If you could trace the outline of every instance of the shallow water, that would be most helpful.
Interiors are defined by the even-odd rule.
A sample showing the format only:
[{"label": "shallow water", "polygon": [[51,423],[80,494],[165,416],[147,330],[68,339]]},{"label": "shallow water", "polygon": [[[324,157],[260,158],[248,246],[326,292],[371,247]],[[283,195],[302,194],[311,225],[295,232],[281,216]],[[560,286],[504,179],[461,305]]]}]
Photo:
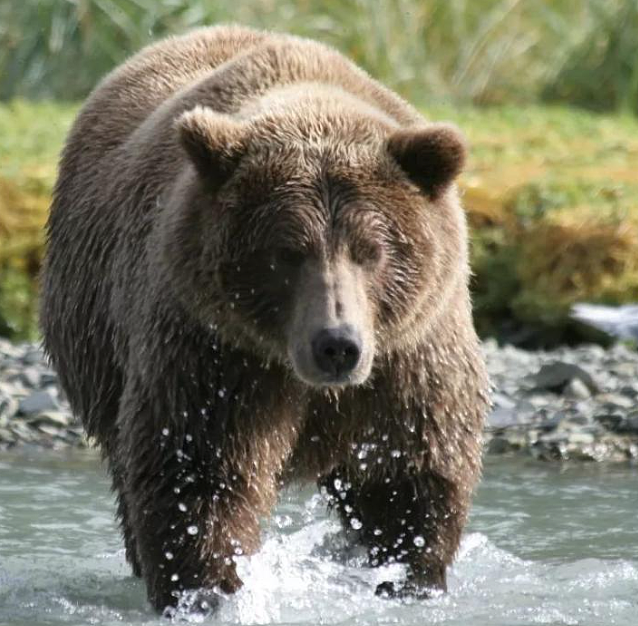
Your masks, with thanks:
[{"label": "shallow water", "polygon": [[[381,571],[361,567],[361,556],[347,549],[335,521],[326,517],[324,505],[311,489],[286,491],[273,518],[265,527],[263,549],[256,557],[240,559],[240,570],[246,586],[233,598],[225,601],[219,615],[204,622],[217,624],[342,625],[422,625],[426,624],[512,626],[539,624],[593,626],[638,625],[638,468],[588,466],[560,467],[520,461],[489,461],[457,562],[449,574],[450,593],[428,601],[405,602],[375,598],[375,583],[402,574],[399,568]],[[105,475],[95,457],[77,454],[65,457],[33,452],[26,455],[6,454],[0,456],[0,625],[97,624],[165,624],[146,605],[143,585],[130,575],[113,518],[113,502]]]}]

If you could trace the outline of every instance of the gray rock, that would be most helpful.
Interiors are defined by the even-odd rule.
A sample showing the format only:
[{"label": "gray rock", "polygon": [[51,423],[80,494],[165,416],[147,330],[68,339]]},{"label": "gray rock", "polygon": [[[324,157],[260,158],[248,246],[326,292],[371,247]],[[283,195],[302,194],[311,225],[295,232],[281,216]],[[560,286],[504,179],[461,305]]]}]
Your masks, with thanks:
[{"label": "gray rock", "polygon": [[563,431],[558,432],[553,432],[541,434],[538,439],[538,441],[544,444],[566,444],[569,440],[569,434]]},{"label": "gray rock", "polygon": [[492,402],[495,408],[509,409],[513,409],[516,405],[516,401],[504,394],[497,391],[492,394]]},{"label": "gray rock", "polygon": [[495,436],[490,441],[488,445],[488,453],[497,455],[504,454],[511,451],[512,447],[509,441],[505,437]]},{"label": "gray rock", "polygon": [[27,367],[19,374],[19,378],[23,385],[24,385],[28,388],[33,389],[39,388],[40,384],[41,375],[39,370],[35,367]]},{"label": "gray rock", "polygon": [[634,435],[638,435],[638,411],[634,412],[621,421],[616,427],[616,431],[620,433]]},{"label": "gray rock", "polygon": [[30,365],[40,365],[45,363],[45,359],[44,354],[41,349],[36,347],[32,347],[32,348],[28,350],[22,359],[25,364]]},{"label": "gray rock", "polygon": [[603,305],[583,303],[577,303],[572,308],[571,315],[573,318],[590,325],[614,336],[625,339],[638,339],[638,305],[633,305],[629,304],[615,307]]},{"label": "gray rock", "polygon": [[636,402],[631,398],[625,395],[613,393],[605,393],[597,395],[596,399],[602,406],[606,410],[611,412],[619,410],[625,410],[630,409],[636,406]]},{"label": "gray rock", "polygon": [[15,442],[15,437],[12,431],[7,428],[0,427],[0,443],[6,444]]},{"label": "gray rock", "polygon": [[624,417],[620,414],[605,414],[594,415],[594,420],[599,423],[603,425],[606,429],[613,432],[617,432],[620,425],[623,421]]},{"label": "gray rock", "polygon": [[554,402],[554,398],[549,394],[539,393],[535,392],[537,393],[533,393],[526,398],[528,403],[535,407],[537,409],[541,408],[546,407]]},{"label": "gray rock", "polygon": [[22,400],[20,401],[18,413],[28,416],[51,411],[55,411],[60,408],[56,398],[54,398],[50,390],[35,391]]},{"label": "gray rock", "polygon": [[62,431],[57,427],[46,424],[38,424],[38,430],[52,437],[56,437],[60,435]]},{"label": "gray rock", "polygon": [[615,364],[611,369],[613,373],[618,376],[626,378],[635,378],[638,372],[638,369],[635,363],[627,362]]},{"label": "gray rock", "polygon": [[573,432],[569,434],[568,440],[569,444],[578,445],[578,446],[589,445],[593,444],[595,440],[594,434],[583,432]]},{"label": "gray rock", "polygon": [[15,415],[17,411],[19,406],[19,402],[15,397],[9,396],[0,396],[0,418],[7,419],[11,418]]},{"label": "gray rock", "polygon": [[72,419],[70,414],[59,411],[45,411],[47,412],[40,413],[28,421],[29,425],[39,426],[46,425],[60,427],[66,427],[71,423]]},{"label": "gray rock", "polygon": [[578,414],[570,415],[566,418],[566,423],[570,425],[580,426],[584,426],[590,424],[590,420],[587,415]]},{"label": "gray rock", "polygon": [[563,392],[566,397],[577,399],[586,399],[591,396],[591,392],[589,388],[583,381],[578,378],[572,378],[567,384]]},{"label": "gray rock", "polygon": [[40,383],[42,386],[55,385],[58,383],[58,378],[56,373],[51,370],[45,370],[40,373]]},{"label": "gray rock", "polygon": [[638,403],[638,384],[628,384],[630,385],[625,385],[621,387],[618,391],[623,395],[633,399]]},{"label": "gray rock", "polygon": [[598,393],[600,390],[597,384],[589,373],[579,366],[574,364],[562,361],[556,361],[551,363],[542,365],[539,371],[532,377],[532,381],[537,389],[548,390],[557,393],[561,393],[571,380],[577,379],[584,383],[591,393]]},{"label": "gray rock", "polygon": [[567,460],[569,457],[566,440],[562,440],[564,439],[553,441],[542,440],[538,439],[532,446],[530,451],[534,457],[541,460],[552,461]]},{"label": "gray rock", "polygon": [[22,422],[16,421],[12,427],[12,431],[15,438],[20,440],[26,443],[34,443],[38,441],[39,437],[36,431],[35,431]]},{"label": "gray rock", "polygon": [[529,422],[533,418],[537,411],[536,407],[532,403],[525,399],[522,399],[517,402],[515,409],[516,414],[520,416],[521,420],[525,422]]},{"label": "gray rock", "polygon": [[521,423],[521,421],[514,410],[505,408],[498,407],[489,414],[487,418],[487,426],[494,429],[504,428],[510,426]]},{"label": "gray rock", "polygon": [[538,428],[546,432],[557,430],[561,427],[565,418],[565,413],[559,412],[543,420],[538,424]]}]

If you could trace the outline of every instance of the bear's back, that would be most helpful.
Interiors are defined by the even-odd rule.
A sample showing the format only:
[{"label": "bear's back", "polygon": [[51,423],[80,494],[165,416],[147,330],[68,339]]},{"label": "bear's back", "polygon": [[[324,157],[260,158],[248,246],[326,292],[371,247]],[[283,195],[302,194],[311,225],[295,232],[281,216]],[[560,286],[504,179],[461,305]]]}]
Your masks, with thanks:
[{"label": "bear's back", "polygon": [[[164,102],[181,90],[186,89],[212,72],[221,65],[243,51],[272,37],[267,33],[237,26],[218,26],[198,29],[184,36],[172,37],[146,47],[104,78],[85,103],[68,137],[61,165],[62,174],[88,162],[94,164],[120,145]],[[77,146],[82,146],[81,155],[77,153]]]},{"label": "bear's back", "polygon": [[[278,85],[312,80],[337,86],[395,118],[402,126],[423,122],[419,114],[404,100],[381,85],[332,48],[307,39],[237,26],[202,27],[184,36],[171,37],[145,48],[107,76],[96,88],[83,107],[69,135],[61,164],[61,174],[79,172],[88,161],[93,165],[123,143],[160,107],[170,99],[188,101],[188,92],[194,94],[198,87],[212,84],[209,78],[215,80],[216,70],[225,64],[238,60],[229,74],[252,71],[238,59],[253,49],[259,63],[272,64],[268,85],[257,82],[251,86],[255,93],[241,93],[231,109],[238,110],[246,99]],[[291,56],[292,75],[298,74],[298,81],[284,74],[291,71],[285,56]],[[159,126],[166,129],[165,120],[160,120]]]}]

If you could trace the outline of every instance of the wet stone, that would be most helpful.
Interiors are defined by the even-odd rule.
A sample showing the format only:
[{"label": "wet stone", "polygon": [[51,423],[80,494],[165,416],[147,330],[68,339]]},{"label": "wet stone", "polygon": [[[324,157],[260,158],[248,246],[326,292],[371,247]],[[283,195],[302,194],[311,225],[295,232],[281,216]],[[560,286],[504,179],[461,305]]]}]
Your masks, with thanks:
[{"label": "wet stone", "polygon": [[593,378],[589,373],[579,366],[571,363],[556,361],[542,366],[538,372],[531,378],[536,388],[547,390],[557,393],[561,393],[570,382],[575,379],[580,380],[592,393],[596,393],[599,389]]},{"label": "wet stone", "polygon": [[638,405],[638,383],[636,384],[623,385],[618,391],[621,394],[635,400]]},{"label": "wet stone", "polygon": [[497,455],[504,454],[511,451],[512,447],[510,443],[507,438],[499,436],[495,436],[489,442],[487,450],[489,454],[493,454]]},{"label": "wet stone", "polygon": [[585,399],[590,398],[591,394],[590,390],[584,382],[578,378],[574,378],[567,384],[563,392],[565,396],[572,398],[579,399]]},{"label": "wet stone", "polygon": [[612,431],[616,431],[623,420],[623,416],[618,414],[601,414],[595,416],[594,420],[603,425],[607,429]]},{"label": "wet stone", "polygon": [[40,384],[41,375],[39,371],[34,367],[27,367],[21,373],[20,371],[19,377],[21,381],[27,388],[34,389],[38,388]]},{"label": "wet stone", "polygon": [[520,423],[520,419],[514,410],[499,407],[494,410],[488,415],[487,422],[487,426],[494,428],[501,428]]},{"label": "wet stone", "polygon": [[[549,352],[526,352],[511,346],[499,346],[494,340],[486,340],[483,345],[487,367],[494,390],[492,398],[493,408],[486,420],[485,449],[487,454],[522,454],[553,462],[567,460],[627,462],[638,457],[638,352],[621,345],[605,349],[598,346],[565,347]],[[25,444],[54,448],[95,445],[94,441],[88,440],[78,420],[73,417],[56,375],[36,344],[16,344],[0,339],[0,447],[4,449]]]},{"label": "wet stone", "polygon": [[39,414],[44,412],[58,409],[59,407],[58,403],[52,394],[50,390],[45,390],[41,391],[37,391],[32,393],[21,401],[18,410],[23,415],[30,415]]},{"label": "wet stone", "polygon": [[13,397],[3,396],[5,397],[0,396],[0,418],[4,418],[8,419],[14,416],[17,411],[18,411],[19,403],[17,398]]},{"label": "wet stone", "polygon": [[29,424],[37,426],[47,425],[61,427],[65,427],[69,425],[72,420],[71,416],[67,413],[59,411],[48,411],[40,414],[29,420]]},{"label": "wet stone", "polygon": [[598,394],[597,401],[602,404],[603,408],[611,411],[620,410],[632,409],[636,404],[633,399],[621,394],[611,393],[604,394]]},{"label": "wet stone", "polygon": [[631,434],[638,435],[638,414],[635,414],[628,416],[619,423],[616,429],[619,433]]}]

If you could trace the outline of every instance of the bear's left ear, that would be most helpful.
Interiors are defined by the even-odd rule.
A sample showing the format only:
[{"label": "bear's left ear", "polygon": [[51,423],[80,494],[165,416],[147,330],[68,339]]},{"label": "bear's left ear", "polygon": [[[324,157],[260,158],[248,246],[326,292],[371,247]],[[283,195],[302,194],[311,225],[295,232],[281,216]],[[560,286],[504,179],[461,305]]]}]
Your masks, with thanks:
[{"label": "bear's left ear", "polygon": [[421,187],[430,198],[435,200],[446,190],[463,168],[466,156],[466,144],[459,130],[454,125],[437,123],[420,128],[408,128],[397,131],[388,140],[387,149],[414,183]]},{"label": "bear's left ear", "polygon": [[201,177],[206,183],[218,186],[222,184],[231,176],[246,148],[246,142],[247,132],[244,124],[227,115],[219,113],[207,107],[198,106],[185,112],[175,122],[175,127],[178,133],[180,142],[192,161]]}]

